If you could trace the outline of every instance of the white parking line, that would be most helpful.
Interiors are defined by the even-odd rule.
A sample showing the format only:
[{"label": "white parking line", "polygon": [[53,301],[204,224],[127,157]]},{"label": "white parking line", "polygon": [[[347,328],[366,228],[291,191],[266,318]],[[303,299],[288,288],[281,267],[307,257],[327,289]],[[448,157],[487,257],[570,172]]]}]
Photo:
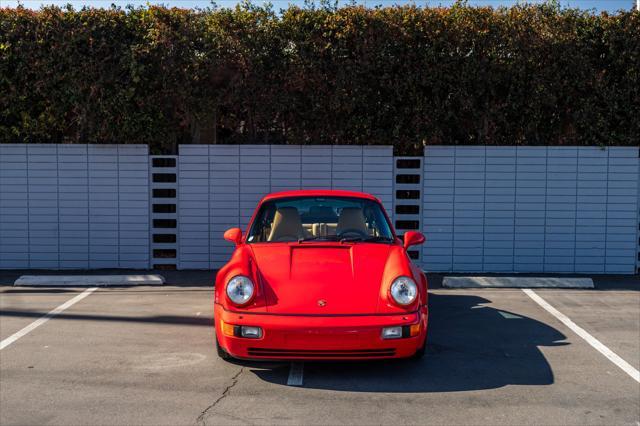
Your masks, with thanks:
[{"label": "white parking line", "polygon": [[292,386],[303,386],[303,379],[304,363],[291,363],[290,368],[289,374],[287,382],[287,385]]},{"label": "white parking line", "polygon": [[88,296],[97,289],[97,287],[93,287],[87,289],[51,311],[42,317],[0,342],[0,350],[4,349],[39,326],[47,322],[48,320],[57,315],[81,300]]},{"label": "white parking line", "polygon": [[612,351],[597,339],[576,324],[565,315],[560,312],[538,295],[532,289],[523,289],[523,292],[526,294],[539,305],[555,317],[588,343],[635,380],[640,383],[640,372]]}]

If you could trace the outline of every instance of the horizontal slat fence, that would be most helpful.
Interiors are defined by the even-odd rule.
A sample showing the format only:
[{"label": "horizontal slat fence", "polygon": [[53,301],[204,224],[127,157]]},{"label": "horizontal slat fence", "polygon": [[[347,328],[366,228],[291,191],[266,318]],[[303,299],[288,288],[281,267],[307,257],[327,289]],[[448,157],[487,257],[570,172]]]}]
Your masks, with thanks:
[{"label": "horizontal slat fence", "polygon": [[369,192],[379,197],[388,209],[392,212],[393,164],[392,147],[263,145],[181,145],[179,153],[179,269],[202,268],[218,268],[227,262],[233,249],[232,244],[222,239],[223,232],[232,227],[241,227],[244,231],[259,200],[270,192],[288,190],[321,188],[346,189]]},{"label": "horizontal slat fence", "polygon": [[68,269],[124,268],[149,268],[148,150],[146,145],[102,145],[6,144],[0,146],[0,268],[15,269],[21,268]]},{"label": "horizontal slat fence", "polygon": [[613,273],[631,274],[636,272],[639,248],[638,198],[640,149],[624,147],[520,147],[430,146],[424,150],[423,229],[428,241],[423,247],[423,267],[428,271],[485,272]]},{"label": "horizontal slat fence", "polygon": [[[101,268],[148,268],[154,265],[150,255],[165,246],[176,247],[177,269],[215,269],[227,262],[233,247],[221,237],[227,228],[239,226],[245,229],[259,199],[269,192],[291,189],[334,188],[368,192],[380,197],[390,215],[394,215],[394,190],[402,186],[394,181],[394,159],[391,146],[182,145],[171,169],[178,176],[172,193],[150,182],[150,159],[146,145],[38,145],[12,144],[0,146],[0,268],[96,269]],[[430,146],[424,152],[420,185],[420,224],[428,240],[422,248],[421,265],[428,271],[547,273],[636,273],[639,264],[639,148]],[[177,218],[171,229],[154,228],[150,218]],[[154,204],[167,204],[171,199],[177,212],[154,209]]]}]

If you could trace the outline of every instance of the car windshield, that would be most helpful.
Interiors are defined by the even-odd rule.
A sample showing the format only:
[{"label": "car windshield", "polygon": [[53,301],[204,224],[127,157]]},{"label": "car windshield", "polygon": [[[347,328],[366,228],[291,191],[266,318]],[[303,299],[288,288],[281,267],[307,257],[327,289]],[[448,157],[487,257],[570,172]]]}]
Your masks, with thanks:
[{"label": "car windshield", "polygon": [[252,225],[246,241],[250,243],[275,242],[335,241],[393,243],[393,235],[387,219],[379,203],[369,199],[350,197],[293,197],[271,200],[263,203]]}]

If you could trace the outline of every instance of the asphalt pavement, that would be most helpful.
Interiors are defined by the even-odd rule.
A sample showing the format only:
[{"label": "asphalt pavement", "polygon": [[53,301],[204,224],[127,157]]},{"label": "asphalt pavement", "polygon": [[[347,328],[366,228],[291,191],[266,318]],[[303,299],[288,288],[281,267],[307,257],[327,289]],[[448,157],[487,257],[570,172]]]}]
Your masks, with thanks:
[{"label": "asphalt pavement", "polygon": [[[87,293],[87,289],[29,288],[0,285],[0,340],[4,341],[37,321],[41,323],[0,350],[0,425],[65,424],[169,424],[173,425],[284,424],[574,424],[640,425],[640,383],[520,289],[453,290],[438,288],[438,276],[431,276],[429,346],[424,360],[303,363],[303,386],[287,386],[291,370],[290,363],[226,362],[217,358],[213,342],[211,273],[176,274],[164,287],[101,288]],[[640,370],[640,280],[636,277],[595,277],[596,290],[534,290],[536,294],[633,367]],[[83,297],[42,323],[42,318],[79,295]],[[0,283],[8,284],[15,272],[1,272]]]}]

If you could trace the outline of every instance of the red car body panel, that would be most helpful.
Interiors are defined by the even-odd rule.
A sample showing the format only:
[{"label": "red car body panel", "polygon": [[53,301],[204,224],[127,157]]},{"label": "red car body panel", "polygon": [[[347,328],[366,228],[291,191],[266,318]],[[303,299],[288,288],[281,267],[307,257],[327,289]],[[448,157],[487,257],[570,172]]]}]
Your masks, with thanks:
[{"label": "red car body panel", "polygon": [[[260,359],[357,359],[409,357],[425,344],[428,321],[426,277],[410,260],[400,239],[392,244],[330,241],[247,243],[245,231],[228,263],[221,268],[216,276],[214,316],[217,340],[222,349],[237,358]],[[352,191],[307,190],[281,192],[268,195],[261,200],[249,224],[249,230],[262,203],[277,198],[319,196],[363,198],[380,202],[371,195]],[[226,295],[226,283],[237,274],[250,277],[255,287],[255,296],[244,306],[234,305]],[[399,276],[408,276],[418,284],[418,298],[409,306],[399,306],[390,296],[390,284]],[[260,326],[264,332],[260,339],[252,339],[225,335],[221,328],[222,322],[236,326]],[[420,323],[419,333],[412,337],[384,340],[381,335],[383,327],[408,326]]]}]

